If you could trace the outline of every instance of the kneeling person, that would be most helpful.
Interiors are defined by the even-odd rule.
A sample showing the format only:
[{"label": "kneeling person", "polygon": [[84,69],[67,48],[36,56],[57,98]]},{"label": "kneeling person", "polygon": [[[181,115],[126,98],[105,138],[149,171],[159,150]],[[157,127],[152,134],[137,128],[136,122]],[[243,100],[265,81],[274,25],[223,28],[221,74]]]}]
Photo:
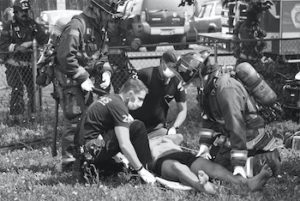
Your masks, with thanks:
[{"label": "kneeling person", "polygon": [[108,162],[115,155],[121,151],[128,160],[132,168],[137,171],[143,180],[148,183],[152,183],[155,182],[155,177],[144,168],[152,159],[146,129],[144,125],[141,121],[135,121],[128,112],[128,109],[134,110],[141,106],[148,91],[147,87],[138,79],[129,79],[122,87],[119,94],[110,94],[101,97],[91,105],[88,108],[82,120],[78,134],[75,138],[75,143],[81,150],[81,154],[85,155],[83,160],[88,161],[93,164],[96,168]]}]

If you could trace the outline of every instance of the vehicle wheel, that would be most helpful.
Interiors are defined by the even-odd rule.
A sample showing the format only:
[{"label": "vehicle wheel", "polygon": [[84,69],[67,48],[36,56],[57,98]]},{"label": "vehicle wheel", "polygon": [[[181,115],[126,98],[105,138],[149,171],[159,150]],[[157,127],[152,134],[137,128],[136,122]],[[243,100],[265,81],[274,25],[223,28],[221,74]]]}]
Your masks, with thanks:
[{"label": "vehicle wheel", "polygon": [[156,50],[156,46],[148,46],[150,47],[146,47],[147,51],[155,51]]},{"label": "vehicle wheel", "polygon": [[186,36],[182,37],[178,42],[175,43],[183,43],[179,45],[174,45],[174,49],[177,50],[181,50],[190,48],[189,47],[188,43],[187,45],[186,42]]},{"label": "vehicle wheel", "polygon": [[211,27],[208,29],[208,33],[215,33],[216,31],[217,30],[213,27]]}]

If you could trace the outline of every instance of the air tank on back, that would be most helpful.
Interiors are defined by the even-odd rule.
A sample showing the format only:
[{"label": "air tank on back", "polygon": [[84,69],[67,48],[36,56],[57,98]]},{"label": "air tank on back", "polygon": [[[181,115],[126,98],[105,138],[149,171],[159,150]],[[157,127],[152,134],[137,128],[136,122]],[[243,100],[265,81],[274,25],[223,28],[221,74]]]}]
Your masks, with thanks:
[{"label": "air tank on back", "polygon": [[277,97],[276,93],[272,90],[268,84],[264,81],[253,67],[253,66],[246,62],[244,62],[236,66],[236,75],[242,82],[245,85],[249,92],[255,99],[258,103],[265,105],[271,105],[276,101]]}]

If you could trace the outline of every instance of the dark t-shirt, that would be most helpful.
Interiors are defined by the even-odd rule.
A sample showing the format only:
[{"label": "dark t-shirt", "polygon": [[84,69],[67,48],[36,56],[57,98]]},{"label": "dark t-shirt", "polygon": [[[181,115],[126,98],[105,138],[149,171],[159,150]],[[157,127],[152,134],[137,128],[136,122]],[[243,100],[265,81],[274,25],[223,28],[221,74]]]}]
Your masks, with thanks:
[{"label": "dark t-shirt", "polygon": [[176,102],[186,102],[186,93],[184,89],[181,85],[180,79],[176,77],[171,78],[168,84],[165,84],[164,78],[159,71],[159,67],[148,67],[150,68],[145,68],[138,71],[138,76],[148,88],[150,92],[146,96],[142,107],[134,111],[130,111],[130,112],[134,118],[142,121],[145,123],[147,130],[155,127],[161,123],[165,123],[169,107],[169,103],[175,98]]},{"label": "dark t-shirt", "polygon": [[133,119],[129,113],[127,108],[119,95],[112,94],[100,97],[99,99],[89,106],[83,118],[80,133],[82,140],[86,141],[97,138],[99,134],[105,135],[106,132],[110,130],[117,126],[123,126],[128,128]]}]

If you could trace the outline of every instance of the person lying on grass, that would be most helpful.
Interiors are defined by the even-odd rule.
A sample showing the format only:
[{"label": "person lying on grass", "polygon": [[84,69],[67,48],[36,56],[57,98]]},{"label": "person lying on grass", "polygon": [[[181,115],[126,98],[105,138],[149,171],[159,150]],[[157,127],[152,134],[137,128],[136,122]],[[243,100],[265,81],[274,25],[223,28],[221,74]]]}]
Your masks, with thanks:
[{"label": "person lying on grass", "polygon": [[183,137],[180,133],[175,135],[158,136],[150,139],[149,142],[151,153],[153,157],[153,163],[151,167],[153,172],[164,179],[172,181],[176,181],[192,187],[197,191],[204,192],[211,194],[215,194],[217,191],[217,186],[209,181],[209,177],[217,179],[248,188],[251,191],[255,191],[261,189],[272,175],[272,170],[268,165],[264,165],[260,172],[254,177],[247,179],[241,176],[233,174],[225,168],[218,164],[201,157],[198,158],[193,154],[189,152],[184,152],[179,145],[183,140]]}]

